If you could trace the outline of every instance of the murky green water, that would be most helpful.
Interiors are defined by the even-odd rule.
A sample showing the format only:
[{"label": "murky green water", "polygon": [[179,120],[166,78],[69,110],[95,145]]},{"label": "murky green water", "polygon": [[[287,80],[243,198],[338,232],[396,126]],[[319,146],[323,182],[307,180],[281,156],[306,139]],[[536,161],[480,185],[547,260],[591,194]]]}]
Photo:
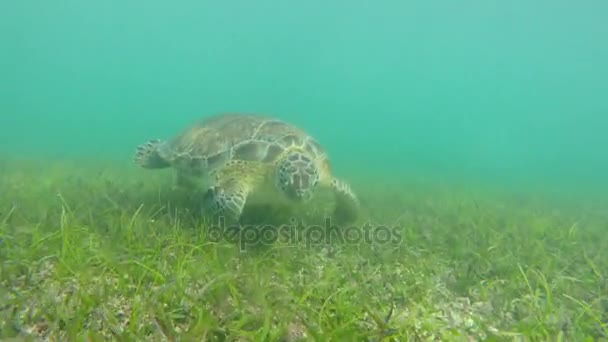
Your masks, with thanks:
[{"label": "murky green water", "polygon": [[399,175],[432,174],[442,178],[483,179],[493,183],[546,184],[590,191],[605,185],[608,168],[608,105],[606,98],[608,71],[608,21],[604,20],[608,5],[601,1],[375,1],[240,1],[219,2],[201,1],[94,1],[5,1],[0,4],[0,147],[2,154],[69,158],[87,155],[128,160],[136,144],[153,137],[167,137],[200,116],[227,111],[265,112],[303,126],[326,145],[341,172],[393,172]]},{"label": "murky green water", "polygon": [[[308,334],[329,340],[374,340],[395,332],[395,340],[479,340],[520,335],[532,340],[605,340],[608,335],[607,269],[608,229],[608,4],[607,0],[321,1],[228,0],[224,1],[0,0],[0,339],[31,335],[57,340],[200,340],[206,337],[230,340],[269,340]],[[304,128],[328,149],[337,176],[351,183],[361,202],[360,228],[376,230],[373,239],[315,245],[313,232],[331,236],[315,223],[331,212],[321,205],[292,211],[262,203],[244,215],[249,223],[279,224],[291,217],[305,217],[307,235],[303,243],[262,242],[256,249],[238,249],[237,241],[261,242],[266,235],[254,225],[229,237],[200,219],[202,197],[175,189],[161,171],[141,170],[130,162],[136,147],[151,138],[170,138],[198,118],[224,112],[268,113]],[[398,244],[381,243],[381,227],[391,227]],[[359,225],[334,231],[346,237]]]}]

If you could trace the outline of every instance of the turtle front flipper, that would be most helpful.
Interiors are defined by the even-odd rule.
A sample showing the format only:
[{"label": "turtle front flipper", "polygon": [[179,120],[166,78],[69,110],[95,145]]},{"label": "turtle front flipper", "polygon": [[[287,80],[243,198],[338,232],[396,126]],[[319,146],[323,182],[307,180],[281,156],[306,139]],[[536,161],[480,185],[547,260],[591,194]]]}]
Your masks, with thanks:
[{"label": "turtle front flipper", "polygon": [[146,142],[137,146],[133,159],[134,163],[143,168],[150,169],[160,169],[169,167],[171,165],[163,158],[162,158],[159,152],[159,148],[164,142],[158,139],[153,139]]},{"label": "turtle front flipper", "polygon": [[233,180],[232,182],[221,185],[217,185],[210,187],[205,195],[205,209],[210,210],[210,215],[222,217],[228,222],[238,221],[241,215],[246,202],[249,191],[247,189],[247,185],[237,180]]},{"label": "turtle front flipper", "polygon": [[246,163],[236,162],[225,166],[216,176],[215,184],[210,187],[207,191],[204,198],[204,209],[212,216],[223,218],[227,222],[235,222],[239,220],[241,216],[248,197],[255,187],[263,178],[260,170],[253,165]]},{"label": "turtle front flipper", "polygon": [[352,223],[357,219],[360,207],[360,202],[350,186],[344,181],[333,176],[330,180],[329,184],[334,193],[336,202],[334,212],[335,219],[343,223]]}]

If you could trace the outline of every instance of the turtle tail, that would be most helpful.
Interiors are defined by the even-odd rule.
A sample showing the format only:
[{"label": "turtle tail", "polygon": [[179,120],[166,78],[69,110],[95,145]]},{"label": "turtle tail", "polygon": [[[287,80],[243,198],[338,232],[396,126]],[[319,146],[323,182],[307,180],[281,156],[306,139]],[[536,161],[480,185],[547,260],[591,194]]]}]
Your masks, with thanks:
[{"label": "turtle tail", "polygon": [[154,139],[145,142],[137,147],[133,159],[134,163],[143,168],[150,169],[157,169],[166,168],[171,165],[164,159],[163,159],[159,153],[159,147],[163,142],[158,139]]}]

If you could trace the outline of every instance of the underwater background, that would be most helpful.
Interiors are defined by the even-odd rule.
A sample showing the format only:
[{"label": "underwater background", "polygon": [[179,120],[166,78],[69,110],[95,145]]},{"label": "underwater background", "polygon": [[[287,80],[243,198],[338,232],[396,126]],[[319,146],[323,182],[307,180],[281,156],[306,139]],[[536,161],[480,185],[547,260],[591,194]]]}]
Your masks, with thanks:
[{"label": "underwater background", "polygon": [[222,112],[254,112],[270,114],[302,126],[326,146],[340,173],[391,174],[401,177],[433,175],[439,179],[480,181],[511,186],[562,188],[586,194],[606,191],[608,167],[608,109],[606,81],[608,77],[607,4],[601,1],[419,1],[176,1],[106,1],[88,2],[63,0],[50,2],[4,1],[0,5],[0,153],[22,159],[91,157],[103,160],[129,161],[135,146],[150,138],[169,138],[197,118]]},{"label": "underwater background", "polygon": [[[0,340],[81,341],[482,341],[606,341],[608,337],[608,71],[608,2],[599,0],[329,1],[193,1],[58,1],[0,0]],[[242,230],[228,232],[201,218],[200,192],[174,186],[170,173],[140,169],[131,161],[137,146],[153,138],[169,139],[198,119],[225,112],[257,113],[275,116],[305,129],[327,149],[336,176],[350,183],[360,200],[359,215],[352,225],[329,225],[330,195],[303,207],[246,200]],[[305,224],[290,230],[289,215]]]}]

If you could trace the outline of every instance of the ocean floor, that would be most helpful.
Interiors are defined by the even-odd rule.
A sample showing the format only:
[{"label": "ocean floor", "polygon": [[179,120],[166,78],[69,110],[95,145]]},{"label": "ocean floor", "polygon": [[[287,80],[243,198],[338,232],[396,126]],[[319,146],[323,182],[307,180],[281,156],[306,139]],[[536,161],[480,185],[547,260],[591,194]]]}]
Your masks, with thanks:
[{"label": "ocean floor", "polygon": [[462,185],[383,178],[382,184],[374,183],[377,177],[359,177],[351,182],[362,201],[362,217],[350,227],[325,220],[333,203],[330,195],[321,193],[314,203],[297,207],[271,201],[276,198],[262,194],[246,210],[243,230],[218,229],[218,225],[197,215],[198,194],[174,188],[172,172],[141,171],[129,165],[81,162],[5,161],[0,166],[0,337],[55,341],[201,341],[323,340],[340,341],[403,341],[552,340],[585,341],[608,339],[608,211],[596,202],[552,201],[535,193],[496,191]]}]

